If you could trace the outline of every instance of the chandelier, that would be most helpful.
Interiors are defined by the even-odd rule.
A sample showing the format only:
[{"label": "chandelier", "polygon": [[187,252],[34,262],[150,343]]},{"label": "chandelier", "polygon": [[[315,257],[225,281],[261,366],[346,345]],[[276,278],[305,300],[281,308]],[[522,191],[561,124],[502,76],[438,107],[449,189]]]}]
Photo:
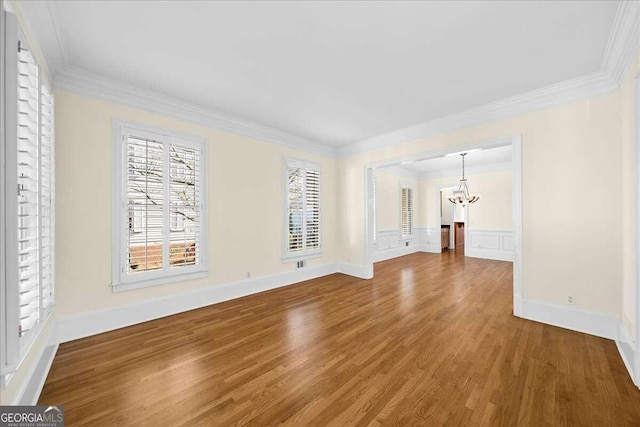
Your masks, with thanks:
[{"label": "chandelier", "polygon": [[447,199],[453,203],[459,205],[466,206],[467,204],[474,203],[480,199],[480,195],[474,193],[474,194],[469,193],[467,182],[465,175],[465,171],[464,167],[465,163],[465,157],[468,153],[461,153],[462,159],[462,178],[458,190],[454,191],[452,196]]}]

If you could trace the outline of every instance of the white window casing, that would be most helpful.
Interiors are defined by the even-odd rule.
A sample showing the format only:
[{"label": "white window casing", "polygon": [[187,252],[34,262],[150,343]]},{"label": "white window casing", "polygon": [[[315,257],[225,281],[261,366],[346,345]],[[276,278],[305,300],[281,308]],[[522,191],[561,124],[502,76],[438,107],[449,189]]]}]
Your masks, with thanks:
[{"label": "white window casing", "polygon": [[113,289],[119,291],[191,279],[206,276],[207,269],[205,140],[143,125],[114,121],[114,202]]},{"label": "white window casing", "polygon": [[322,251],[321,232],[322,232],[321,207],[321,170],[318,164],[301,160],[285,159],[283,174],[284,185],[283,252],[283,260],[300,260],[321,255]]}]

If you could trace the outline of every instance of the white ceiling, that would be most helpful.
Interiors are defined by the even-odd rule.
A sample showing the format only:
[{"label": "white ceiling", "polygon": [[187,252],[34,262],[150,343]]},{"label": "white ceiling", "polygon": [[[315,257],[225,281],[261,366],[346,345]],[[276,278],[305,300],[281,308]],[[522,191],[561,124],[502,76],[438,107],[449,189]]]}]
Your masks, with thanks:
[{"label": "white ceiling", "polygon": [[53,27],[62,46],[55,46],[50,36],[39,39],[53,75],[65,67],[76,67],[216,110],[321,143],[340,146],[404,128],[549,85],[599,71],[618,5],[615,1],[496,2],[144,2],[66,1],[49,4],[42,2],[21,2],[21,7],[37,33]]}]

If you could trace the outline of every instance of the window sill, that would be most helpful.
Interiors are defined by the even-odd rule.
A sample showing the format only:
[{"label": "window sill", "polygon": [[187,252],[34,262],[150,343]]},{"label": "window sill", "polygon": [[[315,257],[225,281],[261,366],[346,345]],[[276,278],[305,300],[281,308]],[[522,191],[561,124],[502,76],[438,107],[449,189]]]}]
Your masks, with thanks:
[{"label": "window sill", "polygon": [[303,254],[289,254],[282,256],[281,260],[284,262],[293,262],[306,260],[315,258],[319,258],[323,256],[322,252],[321,251],[315,252],[316,251],[312,252],[308,252]]},{"label": "window sill", "polygon": [[115,283],[111,285],[113,292],[119,292],[149,287],[166,284],[174,283],[207,277],[209,271],[205,269],[200,271],[189,273],[178,274],[133,282]]}]

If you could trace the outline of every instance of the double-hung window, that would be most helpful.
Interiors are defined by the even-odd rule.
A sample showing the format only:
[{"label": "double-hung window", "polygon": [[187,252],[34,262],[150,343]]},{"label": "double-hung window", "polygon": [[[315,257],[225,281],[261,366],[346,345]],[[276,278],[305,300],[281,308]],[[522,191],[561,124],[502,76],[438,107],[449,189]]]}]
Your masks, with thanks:
[{"label": "double-hung window", "polygon": [[284,250],[283,259],[300,259],[321,254],[321,170],[318,164],[298,160],[286,159],[284,168],[285,188],[285,223]]},{"label": "double-hung window", "polygon": [[0,149],[1,202],[0,231],[1,238],[0,333],[0,373],[3,387],[28,351],[53,310],[55,298],[54,283],[54,203],[55,199],[54,180],[54,98],[39,65],[17,23],[16,17],[2,9],[0,19],[2,61],[1,94],[2,113],[0,119],[0,127],[3,143]]},{"label": "double-hung window", "polygon": [[114,229],[113,280],[114,290],[123,290],[205,276],[206,270],[206,241],[204,232],[206,220],[204,150],[204,140],[175,134],[158,129],[120,122],[115,123],[115,154]]},{"label": "double-hung window", "polygon": [[411,187],[407,184],[401,184],[401,228],[402,238],[410,238],[413,233],[413,192]]}]

